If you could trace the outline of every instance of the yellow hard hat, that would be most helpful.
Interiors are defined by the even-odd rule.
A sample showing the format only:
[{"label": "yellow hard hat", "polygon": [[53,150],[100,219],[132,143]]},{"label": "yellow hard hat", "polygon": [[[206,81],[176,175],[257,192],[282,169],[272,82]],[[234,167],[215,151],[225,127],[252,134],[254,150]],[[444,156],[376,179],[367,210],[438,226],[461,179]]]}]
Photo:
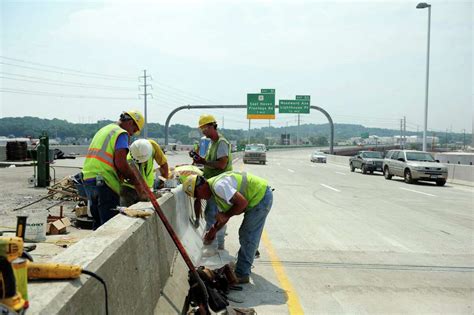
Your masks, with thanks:
[{"label": "yellow hard hat", "polygon": [[199,119],[199,128],[200,128],[205,125],[211,123],[217,123],[215,117],[209,114],[203,114],[205,115],[201,115]]},{"label": "yellow hard hat", "polygon": [[138,131],[137,134],[141,133],[140,132],[143,128],[145,121],[143,114],[138,110],[127,110],[129,111],[125,111],[124,113],[130,116],[138,127]]},{"label": "yellow hard hat", "polygon": [[191,175],[187,177],[183,184],[183,189],[186,194],[190,197],[194,197],[196,183],[197,179],[197,175]]}]

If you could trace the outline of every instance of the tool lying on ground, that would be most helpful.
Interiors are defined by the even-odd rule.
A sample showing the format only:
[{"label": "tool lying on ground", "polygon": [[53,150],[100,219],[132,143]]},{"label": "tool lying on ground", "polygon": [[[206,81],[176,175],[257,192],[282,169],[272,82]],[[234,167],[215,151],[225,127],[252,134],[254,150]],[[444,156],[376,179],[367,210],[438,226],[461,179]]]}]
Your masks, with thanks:
[{"label": "tool lying on ground", "polygon": [[126,207],[120,207],[120,206],[115,209],[121,213],[130,217],[145,218],[151,215],[151,213],[141,210],[128,208]]},{"label": "tool lying on ground", "polygon": [[108,314],[108,297],[106,284],[102,278],[92,272],[85,270],[80,266],[76,265],[53,263],[33,263],[30,255],[23,251],[23,240],[19,237],[0,237],[0,303],[12,310],[16,312],[22,312],[29,307],[27,287],[27,280],[40,279],[74,279],[79,278],[81,274],[86,274],[95,278],[103,284],[105,292],[105,298],[106,314]]},{"label": "tool lying on ground", "polygon": [[134,163],[131,168],[135,176],[138,180],[136,187],[144,193],[146,193],[152,204],[157,214],[168,232],[189,270],[189,284],[193,283],[195,290],[199,296],[198,304],[192,306],[198,307],[198,312],[201,314],[210,314],[208,307],[209,294],[206,287],[183,245],[164,214],[161,209],[153,193],[148,186],[139,171],[138,167]]}]

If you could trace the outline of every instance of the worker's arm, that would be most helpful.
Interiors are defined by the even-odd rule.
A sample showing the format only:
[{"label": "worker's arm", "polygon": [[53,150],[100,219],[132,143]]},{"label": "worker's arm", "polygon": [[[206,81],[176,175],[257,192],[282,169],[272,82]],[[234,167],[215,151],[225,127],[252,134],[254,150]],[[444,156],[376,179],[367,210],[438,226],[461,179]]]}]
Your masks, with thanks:
[{"label": "worker's arm", "polygon": [[145,197],[146,199],[147,194],[143,190],[139,188],[138,181],[131,168],[127,161],[127,157],[128,151],[127,149],[116,149],[114,156],[114,164],[119,173],[133,185],[134,185],[138,193],[141,198]]},{"label": "worker's arm", "polygon": [[215,169],[224,170],[227,164],[228,160],[228,156],[227,156],[219,158],[215,161],[206,161],[205,159],[201,158],[202,160],[199,161],[198,164],[202,164],[211,168]]},{"label": "worker's arm", "polygon": [[228,211],[224,212],[218,212],[216,216],[216,226],[217,230],[221,229],[228,221],[232,216],[239,215],[243,213],[247,207],[248,206],[248,202],[242,194],[238,192],[236,192],[230,201],[232,205],[230,209]]},{"label": "worker's arm", "polygon": [[208,230],[204,236],[204,245],[210,245],[215,238],[217,233],[228,221],[232,216],[239,215],[244,212],[247,207],[248,202],[243,195],[238,192],[237,191],[231,199],[232,207],[228,211],[224,213],[219,211],[216,216],[216,223]]},{"label": "worker's arm", "polygon": [[164,163],[163,165],[160,165],[160,172],[161,176],[168,179],[169,177],[169,168],[168,163]]}]

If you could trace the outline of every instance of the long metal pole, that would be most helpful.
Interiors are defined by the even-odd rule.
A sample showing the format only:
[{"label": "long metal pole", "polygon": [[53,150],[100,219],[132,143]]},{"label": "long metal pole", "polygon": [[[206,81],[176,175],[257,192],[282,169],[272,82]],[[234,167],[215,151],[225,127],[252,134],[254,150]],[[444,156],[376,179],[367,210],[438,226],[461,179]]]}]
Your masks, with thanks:
[{"label": "long metal pole", "polygon": [[427,125],[428,105],[428,101],[429,79],[429,69],[430,47],[430,30],[431,10],[431,6],[432,5],[428,6],[428,27],[427,46],[427,50],[426,71],[426,79],[425,98],[425,102],[424,121],[423,142],[423,151],[427,151],[427,142],[426,144],[427,138]]},{"label": "long metal pole", "polygon": [[249,119],[248,134],[248,143],[246,144],[250,144],[250,133],[251,123],[251,119]]},{"label": "long metal pole", "polygon": [[[236,108],[243,109],[247,108],[247,105],[184,105],[186,106],[181,106],[174,109],[168,116],[165,123],[165,145],[168,145],[169,129],[170,122],[172,117],[179,111],[187,109],[187,110],[194,109],[202,109],[217,108],[234,109]],[[310,108],[319,111],[325,115],[330,125],[330,154],[334,153],[333,149],[334,141],[334,124],[332,119],[328,112],[322,108],[318,106],[311,105]],[[276,105],[274,106],[277,108],[280,106]]]},{"label": "long metal pole", "polygon": [[147,85],[146,81],[147,77],[146,74],[146,70],[144,70],[144,121],[145,119],[144,128],[144,138],[148,138],[148,134],[147,117]]}]

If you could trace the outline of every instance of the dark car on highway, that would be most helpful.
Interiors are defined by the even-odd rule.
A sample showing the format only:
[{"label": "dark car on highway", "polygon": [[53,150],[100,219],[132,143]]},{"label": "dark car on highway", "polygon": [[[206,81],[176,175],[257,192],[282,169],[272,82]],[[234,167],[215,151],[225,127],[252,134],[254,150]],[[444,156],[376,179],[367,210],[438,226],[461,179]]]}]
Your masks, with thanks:
[{"label": "dark car on highway", "polygon": [[357,169],[361,169],[361,172],[364,174],[370,173],[371,174],[375,171],[383,172],[383,162],[384,157],[382,152],[372,151],[359,151],[356,155],[350,158],[349,163],[350,169],[352,173]]}]

